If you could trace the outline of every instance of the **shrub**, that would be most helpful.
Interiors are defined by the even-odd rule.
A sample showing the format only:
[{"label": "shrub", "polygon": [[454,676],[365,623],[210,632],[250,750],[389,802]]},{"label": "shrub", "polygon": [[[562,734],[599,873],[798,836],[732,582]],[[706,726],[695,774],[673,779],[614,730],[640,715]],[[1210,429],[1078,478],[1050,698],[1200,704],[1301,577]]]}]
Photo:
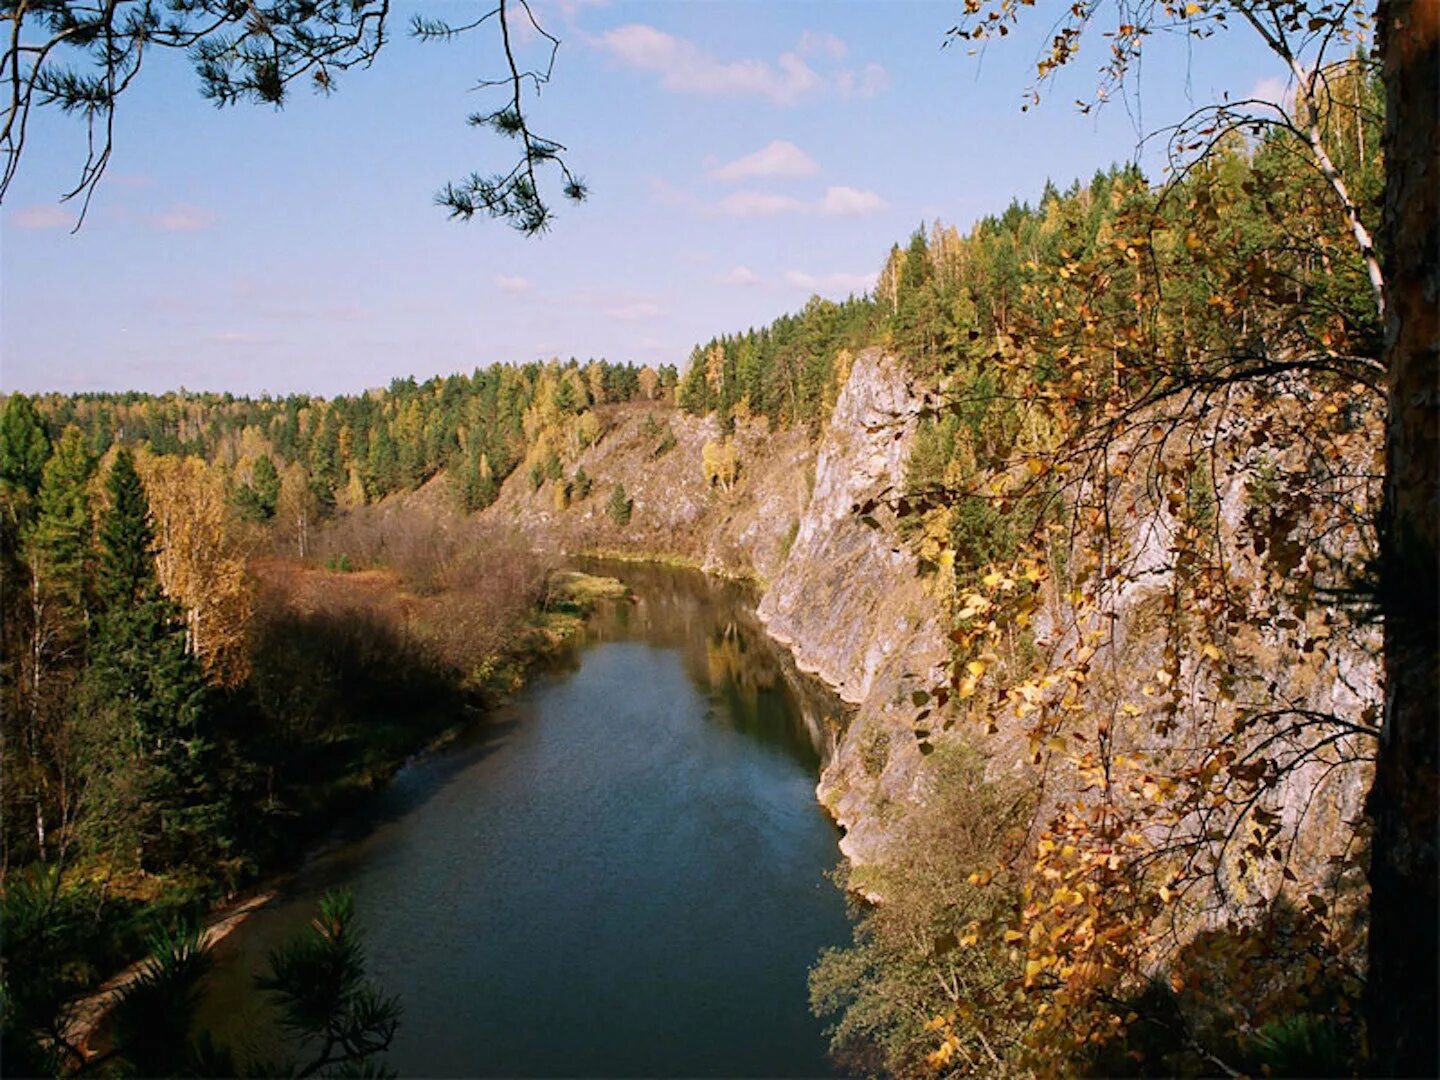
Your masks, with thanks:
[{"label": "shrub", "polygon": [[810,973],[811,1005],[817,1015],[837,1018],[830,1030],[832,1053],[851,1070],[900,1076],[934,1075],[934,1052],[942,1040],[930,1018],[953,1015],[948,1027],[962,1058],[994,1074],[1005,1074],[1004,1061],[1019,1032],[1008,1012],[1007,983],[1018,975],[1008,947],[993,928],[1003,922],[1018,902],[1019,888],[1006,872],[993,873],[1002,853],[1023,842],[1029,804],[1014,787],[987,781],[980,754],[951,742],[930,756],[929,792],[921,802],[905,810],[889,833],[898,840],[890,865],[873,871],[865,884],[885,900],[857,914],[852,945],[826,951]]},{"label": "shrub", "polygon": [[617,482],[614,486],[607,504],[607,512],[616,525],[623,527],[629,523],[632,514],[633,506],[632,500],[628,498],[624,487],[622,483]]}]

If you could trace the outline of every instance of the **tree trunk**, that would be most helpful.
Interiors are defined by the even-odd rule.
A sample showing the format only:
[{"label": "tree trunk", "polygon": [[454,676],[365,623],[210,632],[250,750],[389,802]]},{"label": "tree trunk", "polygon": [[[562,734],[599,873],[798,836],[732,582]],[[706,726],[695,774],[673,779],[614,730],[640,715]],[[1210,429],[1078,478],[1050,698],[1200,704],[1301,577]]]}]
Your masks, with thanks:
[{"label": "tree trunk", "polygon": [[1439,1076],[1437,954],[1440,949],[1440,901],[1437,897],[1440,841],[1440,776],[1437,772],[1440,706],[1440,513],[1440,159],[1440,4],[1433,0],[1382,0],[1377,13],[1386,97],[1385,151],[1386,177],[1382,239],[1388,295],[1385,347],[1388,387],[1385,490],[1380,527],[1381,565],[1380,600],[1384,623],[1385,713],[1370,809],[1374,824],[1371,881],[1370,971],[1367,986],[1368,1035],[1373,1073],[1390,1076]]}]

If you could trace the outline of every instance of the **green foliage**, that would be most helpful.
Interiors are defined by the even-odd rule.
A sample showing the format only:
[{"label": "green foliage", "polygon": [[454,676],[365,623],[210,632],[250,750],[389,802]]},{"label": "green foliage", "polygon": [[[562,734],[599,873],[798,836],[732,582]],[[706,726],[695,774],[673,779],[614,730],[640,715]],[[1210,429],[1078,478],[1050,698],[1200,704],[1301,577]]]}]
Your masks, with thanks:
[{"label": "green foliage", "polygon": [[627,526],[631,518],[633,507],[633,501],[627,496],[623,483],[617,482],[612,489],[607,504],[607,513],[616,525],[622,527]]},{"label": "green foliage", "polygon": [[798,314],[783,316],[765,328],[717,338],[693,350],[678,393],[681,407],[699,416],[714,411],[727,432],[740,405],[751,415],[764,415],[774,428],[805,424],[814,433],[834,402],[837,383],[837,362],[842,353],[878,342],[884,325],[880,306],[870,297],[851,298],[838,304],[813,296]]},{"label": "green foliage", "polygon": [[64,1063],[52,1040],[57,1028],[63,1025],[67,1003],[84,988],[84,967],[71,962],[75,941],[86,939],[92,899],[75,890],[62,890],[59,868],[39,867],[27,873],[13,872],[8,876],[0,900],[5,946],[0,956],[0,1057],[8,1075],[59,1075]]},{"label": "green foliage", "polygon": [[[281,399],[181,393],[154,396],[136,393],[24,396],[12,394],[5,404],[18,416],[31,409],[44,430],[59,431],[71,423],[81,430],[93,455],[101,454],[118,441],[130,446],[145,444],[156,454],[195,454],[212,462],[233,460],[247,443],[260,447],[251,481],[234,489],[235,506],[242,516],[258,522],[276,521],[280,492],[271,499],[271,467],[279,477],[296,463],[305,469],[320,517],[327,515],[346,490],[348,477],[356,476],[368,501],[418,486],[447,468],[452,498],[467,513],[491,505],[508,475],[528,457],[542,439],[569,432],[581,447],[599,435],[599,419],[587,407],[598,402],[624,402],[643,398],[639,368],[600,360],[583,364],[572,359],[564,363],[497,364],[466,375],[394,380],[386,390],[326,399],[295,395]],[[668,364],[650,385],[663,392],[679,378]],[[555,466],[544,457],[539,463],[553,472]]]},{"label": "green foliage", "polygon": [[781,540],[780,551],[780,556],[782,560],[787,557],[793,546],[794,542],[798,535],[799,525],[798,519],[792,519],[790,524]]},{"label": "green foliage", "polygon": [[40,588],[70,616],[77,616],[84,606],[87,589],[87,564],[90,556],[91,524],[87,486],[94,464],[78,428],[69,426],[44,467],[37,499],[37,516],[27,544],[27,560]]},{"label": "green foliage", "polygon": [[307,929],[269,954],[268,972],[255,978],[257,988],[271,997],[279,1009],[282,1029],[303,1056],[300,1060],[248,1062],[243,1072],[232,1050],[217,1046],[208,1031],[196,1029],[196,1020],[213,959],[210,947],[192,921],[151,935],[148,954],[137,974],[120,991],[113,1015],[111,1063],[120,1065],[122,1075],[156,1076],[235,1076],[386,1075],[376,1060],[391,1044],[402,1012],[398,997],[384,995],[366,975],[364,949],[348,892],[331,892],[320,900],[318,914]]},{"label": "green foliage", "polygon": [[1262,1075],[1277,1077],[1324,1077],[1352,1075],[1360,1057],[1353,1024],[1343,1026],[1332,1017],[1301,1013],[1283,1017],[1265,1024],[1250,1036],[1248,1047]]},{"label": "green foliage", "polygon": [[1186,515],[1190,523],[1203,534],[1212,533],[1216,522],[1217,500],[1214,480],[1211,472],[1212,462],[1207,455],[1197,455],[1191,466],[1187,479],[1185,495]]},{"label": "green foliage", "polygon": [[142,867],[171,867],[224,843],[222,803],[207,774],[211,745],[205,727],[209,695],[197,660],[187,651],[185,633],[173,604],[162,595],[155,574],[148,504],[129,452],[122,449],[116,456],[106,483],[110,504],[101,519],[98,573],[100,608],[94,623],[90,664],[84,675],[82,728],[89,751],[101,774],[89,788],[98,841],[118,858],[136,857]]},{"label": "green foliage", "polygon": [[582,500],[590,495],[593,485],[593,480],[580,465],[573,476],[572,485],[575,498]]},{"label": "green foliage", "polygon": [[[254,521],[268,521],[274,518],[279,500],[282,485],[281,478],[271,458],[262,454],[254,462],[252,482],[240,485],[235,491],[235,501],[242,517]],[[316,472],[311,475],[332,475],[334,466],[327,464],[324,473]],[[332,480],[324,485],[332,494],[335,485]]]},{"label": "green foliage", "polygon": [[166,1077],[197,1074],[196,1065],[201,1058],[203,1043],[194,1039],[192,1030],[203,996],[203,983],[214,962],[196,926],[184,924],[173,930],[159,932],[151,939],[149,955],[137,974],[122,990],[114,1011],[114,1036],[120,1056],[134,1075]]},{"label": "green foliage", "polygon": [[8,397],[0,414],[0,489],[13,493],[24,493],[33,498],[38,491],[44,465],[50,453],[50,442],[41,419],[30,398],[23,394],[15,393]]},{"label": "green foliage", "polygon": [[677,442],[673,429],[667,423],[659,440],[656,444],[651,454],[652,458],[658,458],[663,456],[676,446]]},{"label": "green foliage", "polygon": [[366,977],[363,938],[355,922],[352,898],[347,891],[330,892],[320,901],[319,912],[306,932],[270,953],[268,974],[256,978],[257,987],[275,997],[285,1030],[294,1040],[320,1048],[316,1057],[302,1068],[301,1076],[335,1065],[355,1066],[388,1049],[400,1022],[401,1006],[398,997],[384,995],[373,981]]},{"label": "green foliage", "polygon": [[934,1068],[931,1056],[938,1042],[936,1018],[947,1018],[963,1058],[973,1071],[1005,1074],[1005,1058],[1017,1031],[1001,1009],[1005,983],[1018,973],[1007,948],[991,928],[1019,904],[1019,890],[1014,879],[975,876],[996,863],[996,854],[1023,843],[1028,800],[1012,787],[988,781],[978,752],[950,743],[929,756],[928,795],[889,830],[898,843],[887,866],[864,884],[884,898],[874,907],[856,904],[853,944],[824,952],[810,975],[811,1005],[818,1016],[835,1018],[830,1030],[832,1052],[849,1069],[898,1076],[922,1075]]}]

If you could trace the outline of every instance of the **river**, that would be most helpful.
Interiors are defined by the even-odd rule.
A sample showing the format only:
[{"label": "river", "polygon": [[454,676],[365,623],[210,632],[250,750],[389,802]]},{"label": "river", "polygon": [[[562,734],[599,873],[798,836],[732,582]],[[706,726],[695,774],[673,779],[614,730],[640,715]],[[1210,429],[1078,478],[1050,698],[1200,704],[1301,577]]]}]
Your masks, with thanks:
[{"label": "river", "polygon": [[602,605],[575,648],[455,747],[417,761],[286,882],[278,898],[221,943],[204,1012],[222,1035],[266,1045],[273,1039],[248,980],[272,946],[305,925],[319,896],[334,886],[352,889],[366,935],[370,974],[404,1001],[403,1022],[386,1060],[404,1076],[817,1076],[830,1074],[821,1023],[809,1014],[805,975],[820,950],[850,937],[843,897],[827,876],[837,859],[837,832],[814,800],[815,776],[841,704],[808,679],[759,631],[746,590],[687,572],[607,563],[602,570],[630,584],[635,599]]}]

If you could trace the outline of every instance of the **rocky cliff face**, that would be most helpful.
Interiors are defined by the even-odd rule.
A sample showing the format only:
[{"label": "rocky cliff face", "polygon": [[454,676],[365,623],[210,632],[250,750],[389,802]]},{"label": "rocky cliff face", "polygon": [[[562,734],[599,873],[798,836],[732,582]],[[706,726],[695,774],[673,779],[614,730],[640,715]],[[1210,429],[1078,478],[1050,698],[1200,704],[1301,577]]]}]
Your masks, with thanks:
[{"label": "rocky cliff face", "polygon": [[[740,467],[734,482],[723,487],[706,479],[703,447],[722,438],[713,418],[699,419],[661,406],[618,406],[604,415],[600,438],[566,464],[566,476],[582,467],[594,482],[591,494],[563,506],[550,480],[533,492],[522,467],[488,513],[509,519],[535,538],[574,551],[681,556],[715,573],[751,577],[763,588],[757,613],[771,635],[789,648],[799,668],[828,683],[854,710],[837,732],[818,785],[818,797],[845,832],[840,848],[854,864],[884,862],[896,809],[919,795],[927,773],[913,731],[917,709],[911,695],[942,683],[950,649],[948,608],[883,509],[866,525],[853,508],[902,487],[917,405],[897,360],[874,349],[859,354],[817,446],[801,430],[771,434],[755,421],[739,421],[732,439]],[[1164,611],[1189,569],[1176,557],[1175,538],[1184,524],[1133,448],[1115,447],[1116,503],[1126,509],[1116,542],[1125,569],[1102,614],[1080,612],[1053,589],[1036,621],[1036,634],[1060,655],[1086,632],[1104,630],[1082,706],[1093,713],[1117,716],[1117,735],[1141,744],[1149,735],[1139,719],[1127,719],[1121,702],[1144,701],[1155,674],[1169,667],[1187,689],[1175,701],[1178,744],[1215,713],[1222,689],[1235,686],[1294,710],[1358,717],[1380,696],[1373,629],[1335,619],[1326,604],[1278,596],[1266,565],[1279,559],[1302,581],[1321,561],[1354,561],[1354,539],[1337,541],[1319,504],[1297,517],[1264,502],[1259,476],[1314,468],[1297,448],[1287,462],[1267,441],[1276,403],[1240,402],[1223,416],[1217,445],[1234,447],[1216,463],[1213,497],[1218,549],[1231,581],[1268,620],[1239,634],[1223,664],[1204,665],[1202,612],[1195,641],[1175,658]],[[1280,779],[1267,803],[1301,837],[1299,866],[1319,874],[1361,809],[1369,780],[1363,737],[1338,742]],[[1063,764],[1037,753],[1025,738],[1029,724],[1005,707],[999,695],[990,715],[998,731],[977,741],[992,770],[1032,780],[1050,801],[1067,796]],[[618,526],[605,511],[607,496],[618,482],[634,502],[631,522]],[[1303,394],[1285,406],[1304,424]],[[1331,537],[1309,552],[1306,536]]]},{"label": "rocky cliff face", "polygon": [[[536,541],[568,550],[685,557],[711,572],[753,578],[763,589],[757,613],[770,634],[789,648],[799,668],[827,683],[855,711],[840,728],[819,785],[819,797],[846,833],[840,847],[858,863],[884,857],[886,806],[912,795],[922,761],[911,732],[913,691],[933,684],[947,655],[941,606],[889,518],[879,512],[877,528],[862,523],[852,508],[901,485],[914,431],[915,404],[899,362],[877,349],[858,355],[817,448],[802,430],[770,434],[757,422],[738,421],[733,437],[740,471],[729,491],[707,481],[703,466],[704,445],[721,441],[714,418],[696,418],[672,409],[631,404],[605,412],[601,437],[566,464],[566,477],[581,467],[594,483],[590,495],[560,509],[550,480],[532,491],[524,466],[508,479],[497,503],[485,512],[516,525]],[[633,501],[632,519],[623,528],[610,520],[604,503],[617,482]],[[674,445],[657,454],[669,430]]]},{"label": "rocky cliff face", "polygon": [[758,614],[772,635],[790,648],[800,669],[816,674],[857,709],[824,769],[818,790],[820,799],[845,832],[841,849],[855,863],[882,859],[886,835],[884,806],[912,796],[922,760],[910,731],[914,708],[909,695],[936,682],[947,654],[941,606],[885,512],[876,512],[873,526],[862,521],[855,508],[902,487],[915,425],[916,405],[898,362],[876,349],[858,355],[816,454],[815,484],[788,556],[759,605]]}]

